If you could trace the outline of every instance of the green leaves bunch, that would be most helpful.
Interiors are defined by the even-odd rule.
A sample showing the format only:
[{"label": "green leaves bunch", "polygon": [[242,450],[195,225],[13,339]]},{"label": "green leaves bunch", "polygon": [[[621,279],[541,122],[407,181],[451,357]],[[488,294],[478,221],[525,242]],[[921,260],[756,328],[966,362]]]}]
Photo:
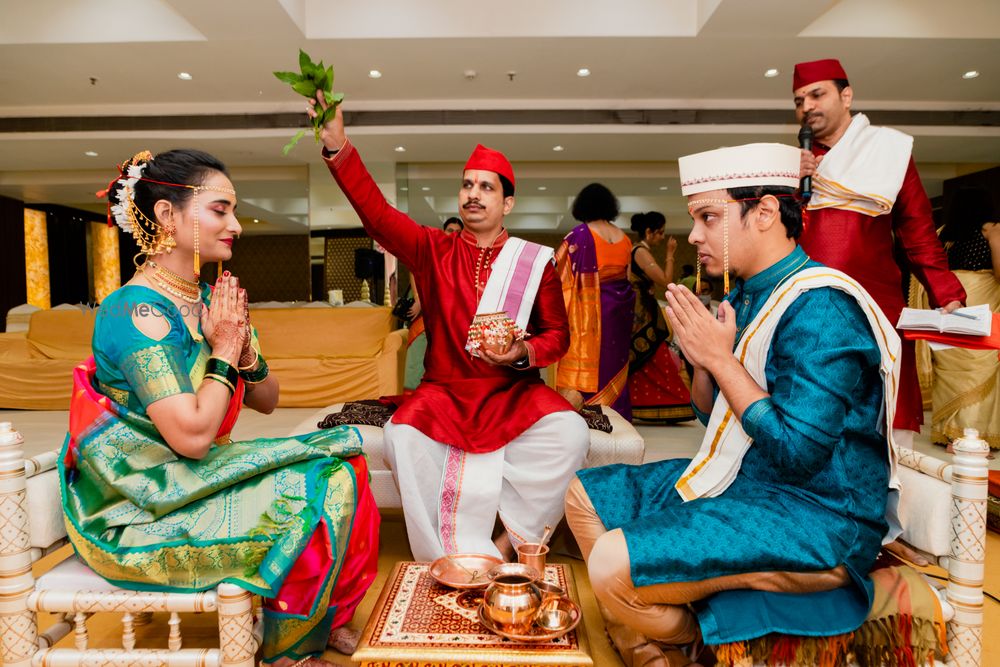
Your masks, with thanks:
[{"label": "green leaves bunch", "polygon": [[[334,117],[336,108],[344,100],[344,93],[332,93],[334,76],[333,67],[325,67],[322,61],[314,63],[308,54],[300,49],[299,54],[300,73],[280,71],[273,72],[274,76],[281,81],[290,85],[295,92],[312,100],[317,116],[312,119],[316,142],[320,144],[320,133],[323,126]],[[283,149],[283,154],[287,155],[304,135],[307,130],[303,129],[299,131]],[[322,92],[328,107],[324,110],[320,108],[316,98],[317,92]]]}]

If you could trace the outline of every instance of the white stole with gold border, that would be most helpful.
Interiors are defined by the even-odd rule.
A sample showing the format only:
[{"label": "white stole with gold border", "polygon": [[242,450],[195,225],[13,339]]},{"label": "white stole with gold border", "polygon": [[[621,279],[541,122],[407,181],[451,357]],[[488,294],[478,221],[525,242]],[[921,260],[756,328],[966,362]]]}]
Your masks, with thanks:
[{"label": "white stole with gold border", "polygon": [[[491,273],[476,309],[476,315],[481,315],[505,312],[523,332],[527,327],[545,266],[552,261],[554,252],[551,248],[510,236],[504,244],[492,265]],[[470,343],[465,347],[469,352],[477,356],[477,348]]]},{"label": "white stole with gold border", "polygon": [[[886,453],[890,469],[890,489],[899,489],[892,431],[899,375],[900,339],[894,328],[868,293],[855,281],[844,273],[825,267],[815,267],[797,273],[771,295],[748,326],[733,353],[758,385],[766,390],[765,366],[775,330],[787,308],[805,291],[822,287],[831,287],[846,292],[855,298],[868,320],[881,353],[880,371],[884,384],[884,421],[880,426],[886,437]],[[714,405],[703,441],[698,452],[674,486],[684,501],[717,496],[725,491],[736,477],[744,456],[753,441],[744,431],[724,395],[720,393]]]}]

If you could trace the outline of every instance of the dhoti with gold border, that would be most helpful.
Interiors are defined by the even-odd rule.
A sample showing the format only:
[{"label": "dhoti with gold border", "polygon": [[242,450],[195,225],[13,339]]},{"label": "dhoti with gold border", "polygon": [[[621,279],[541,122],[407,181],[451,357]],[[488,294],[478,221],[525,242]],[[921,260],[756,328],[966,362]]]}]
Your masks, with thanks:
[{"label": "dhoti with gold border", "polygon": [[[536,643],[518,643],[501,637],[487,630],[478,620],[478,608],[482,591],[458,591],[440,585],[429,575],[429,563],[399,562],[390,574],[371,615],[352,660],[366,667],[442,667],[446,666],[497,667],[504,665],[550,665],[592,667],[583,619],[574,630],[555,640]],[[570,568],[562,564],[548,564],[544,579],[563,587],[574,601],[579,600]]]}]

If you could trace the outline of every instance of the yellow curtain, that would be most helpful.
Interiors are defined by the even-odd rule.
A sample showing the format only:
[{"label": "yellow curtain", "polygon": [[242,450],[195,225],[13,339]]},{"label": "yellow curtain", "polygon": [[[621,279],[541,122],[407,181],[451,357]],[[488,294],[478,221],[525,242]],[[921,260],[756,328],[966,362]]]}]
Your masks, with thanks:
[{"label": "yellow curtain", "polygon": [[120,270],[118,228],[102,222],[93,222],[91,230],[93,261],[95,298],[98,303],[102,302],[109,294],[120,287]]},{"label": "yellow curtain", "polygon": [[42,309],[47,309],[51,307],[46,215],[43,211],[24,208],[25,261],[27,290],[27,303]]}]

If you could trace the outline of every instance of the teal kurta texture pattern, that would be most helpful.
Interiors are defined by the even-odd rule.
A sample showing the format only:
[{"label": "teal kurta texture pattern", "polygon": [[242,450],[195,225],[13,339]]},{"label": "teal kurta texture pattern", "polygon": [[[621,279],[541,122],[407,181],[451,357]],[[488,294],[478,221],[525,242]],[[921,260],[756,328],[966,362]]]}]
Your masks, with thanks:
[{"label": "teal kurta texture pattern", "polygon": [[[766,365],[768,397],[752,404],[743,414],[742,425],[753,442],[732,485],[719,496],[684,502],[673,487],[690,460],[675,459],[638,466],[616,465],[582,471],[578,474],[607,530],[622,528],[628,544],[633,582],[637,587],[760,571],[816,571],[846,565],[859,595],[840,597],[862,600],[841,610],[856,628],[863,621],[872,592],[868,572],[877,555],[887,527],[884,518],[889,474],[882,411],[883,386],[879,371],[880,352],[864,314],[852,296],[831,288],[818,288],[801,294],[783,315],[774,334]],[[739,337],[777,287],[800,270],[818,266],[798,247],[787,257],[746,281],[737,280],[728,300],[734,306]],[[773,631],[762,617],[758,635]],[[804,602],[813,596],[786,596]],[[801,634],[815,633],[804,625]]]}]

